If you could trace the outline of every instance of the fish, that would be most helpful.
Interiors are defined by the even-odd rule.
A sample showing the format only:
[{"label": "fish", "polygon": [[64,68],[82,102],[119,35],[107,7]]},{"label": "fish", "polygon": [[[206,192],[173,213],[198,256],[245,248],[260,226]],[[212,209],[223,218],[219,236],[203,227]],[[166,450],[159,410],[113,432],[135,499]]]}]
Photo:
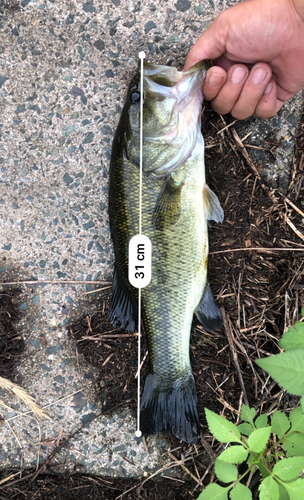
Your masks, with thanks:
[{"label": "fish", "polygon": [[109,219],[115,259],[111,301],[109,311],[109,319],[113,326],[132,332],[138,331],[138,289],[132,286],[128,279],[128,251],[130,239],[139,232],[140,102],[143,98],[142,187],[142,234],[150,238],[152,245],[151,278],[149,285],[141,289],[141,315],[144,331],[147,337],[149,357],[149,372],[145,381],[140,404],[140,430],[146,435],[169,431],[182,442],[193,443],[199,439],[200,425],[196,387],[190,363],[190,335],[193,316],[209,331],[219,328],[221,324],[221,316],[213,296],[207,277],[208,243],[208,220],[222,222],[224,214],[217,197],[206,183],[204,159],[204,141],[201,131],[202,87],[209,62],[201,61],[183,73],[172,66],[152,64],[143,60],[143,88],[141,88],[140,65],[128,88],[126,99],[113,140],[109,176]]}]

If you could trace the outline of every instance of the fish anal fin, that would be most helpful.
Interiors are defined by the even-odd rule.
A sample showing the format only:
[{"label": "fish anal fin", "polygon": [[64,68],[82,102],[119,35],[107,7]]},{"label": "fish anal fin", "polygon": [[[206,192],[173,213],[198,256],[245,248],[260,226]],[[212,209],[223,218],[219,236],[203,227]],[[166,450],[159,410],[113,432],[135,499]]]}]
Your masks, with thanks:
[{"label": "fish anal fin", "polygon": [[176,223],[180,215],[181,211],[181,193],[184,183],[182,182],[176,183],[171,175],[167,178],[166,178],[158,196],[153,213],[153,221],[156,227],[156,228],[163,227],[164,225]]},{"label": "fish anal fin", "polygon": [[204,215],[207,220],[213,220],[216,222],[222,222],[224,217],[224,213],[217,196],[209,187],[205,182],[203,189],[204,214]]},{"label": "fish anal fin", "polygon": [[113,278],[112,293],[112,297],[109,310],[109,320],[114,327],[124,329],[131,333],[135,332],[137,329],[138,309],[136,301],[119,275],[117,269],[115,269]]},{"label": "fish anal fin", "polygon": [[221,328],[222,322],[221,314],[213,296],[211,288],[209,283],[207,282],[203,295],[194,313],[199,321],[205,328],[208,331],[212,331]]}]

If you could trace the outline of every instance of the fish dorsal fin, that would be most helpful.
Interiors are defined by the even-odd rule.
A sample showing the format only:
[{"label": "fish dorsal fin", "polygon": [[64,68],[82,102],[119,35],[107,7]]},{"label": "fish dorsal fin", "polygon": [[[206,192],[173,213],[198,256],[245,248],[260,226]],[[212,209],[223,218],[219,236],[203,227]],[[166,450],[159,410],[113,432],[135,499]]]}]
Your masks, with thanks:
[{"label": "fish dorsal fin", "polygon": [[119,275],[117,269],[115,269],[113,278],[112,293],[112,298],[109,310],[109,319],[112,325],[115,327],[127,330],[130,333],[137,331],[138,310],[136,301]]},{"label": "fish dorsal fin", "polygon": [[220,312],[215,302],[210,285],[207,281],[207,283],[203,295],[194,313],[199,321],[205,328],[208,331],[212,331],[221,327],[222,325],[222,321]]},{"label": "fish dorsal fin", "polygon": [[205,218],[208,220],[213,220],[216,222],[222,222],[224,217],[224,213],[219,201],[217,197],[213,191],[209,187],[205,182],[203,189],[204,214]]},{"label": "fish dorsal fin", "polygon": [[164,225],[176,223],[180,215],[181,209],[181,193],[184,182],[176,183],[172,177],[173,176],[168,176],[165,181],[159,193],[155,206],[153,213],[153,221],[157,229],[164,226]]}]

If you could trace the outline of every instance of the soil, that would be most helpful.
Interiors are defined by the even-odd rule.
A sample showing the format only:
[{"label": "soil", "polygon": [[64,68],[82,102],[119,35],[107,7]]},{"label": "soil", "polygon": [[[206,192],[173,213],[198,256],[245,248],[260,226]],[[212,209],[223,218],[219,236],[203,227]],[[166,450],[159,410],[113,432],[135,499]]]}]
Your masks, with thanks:
[{"label": "soil", "polygon": [[[271,191],[259,176],[259,165],[253,165],[244,154],[231,117],[224,118],[212,112],[208,105],[204,108],[202,128],[206,143],[206,167],[209,185],[219,197],[225,213],[224,224],[210,224],[209,280],[225,321],[223,329],[209,334],[198,324],[192,324],[191,351],[192,366],[197,387],[202,428],[201,442],[191,446],[183,445],[171,436],[171,457],[173,461],[184,459],[182,479],[167,479],[160,476],[147,480],[99,478],[82,475],[78,473],[62,476],[47,468],[33,480],[33,473],[17,483],[7,481],[2,492],[0,484],[0,499],[115,499],[170,499],[197,498],[202,486],[213,479],[212,464],[221,446],[215,445],[206,425],[204,407],[220,413],[235,422],[239,417],[240,406],[243,402],[255,407],[258,412],[271,412],[277,409],[287,411],[297,404],[297,400],[288,395],[254,364],[254,359],[279,352],[278,342],[284,330],[300,318],[300,306],[304,304],[304,259],[303,216],[293,208],[293,204],[303,211],[304,199],[304,122],[299,132],[287,196]],[[100,367],[96,393],[105,403],[108,410],[125,401],[136,411],[136,382],[133,375],[137,365],[137,337],[118,330],[113,330],[107,319],[109,296],[100,296],[100,312],[91,317],[84,317],[70,327],[70,335],[76,340],[79,351],[95,366]],[[0,359],[14,357],[14,351],[3,347],[0,316]],[[8,336],[14,337],[9,324],[5,326]],[[10,307],[9,302],[2,302],[0,310]],[[143,380],[148,364],[145,360],[142,373]],[[146,346],[143,338],[142,357],[146,354]],[[13,471],[5,471],[0,477],[6,477]]]},{"label": "soil", "polygon": [[12,298],[18,294],[18,290],[10,291],[0,292],[0,376],[9,379],[13,377],[14,371],[14,366],[16,362],[16,358],[21,354],[23,347],[23,339],[14,332],[13,325],[14,320],[16,320],[18,315],[14,307]]}]

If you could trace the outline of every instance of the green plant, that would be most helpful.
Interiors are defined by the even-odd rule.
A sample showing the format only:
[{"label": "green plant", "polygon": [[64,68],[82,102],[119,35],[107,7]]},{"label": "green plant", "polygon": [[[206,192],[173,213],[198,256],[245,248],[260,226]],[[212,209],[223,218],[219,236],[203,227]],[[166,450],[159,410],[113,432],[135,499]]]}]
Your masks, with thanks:
[{"label": "green plant", "polygon": [[[248,486],[254,473],[259,470],[262,478],[259,488],[259,500],[299,500],[304,497],[304,480],[300,477],[304,468],[304,415],[300,408],[293,409],[289,416],[280,411],[275,411],[272,416],[270,426],[266,413],[256,417],[256,410],[243,404],[241,411],[242,422],[237,426],[223,417],[207,409],[205,411],[209,429],[216,439],[223,443],[233,443],[221,453],[215,462],[215,473],[219,481],[227,486],[222,486],[216,483],[209,484],[200,495],[197,500],[252,500],[251,490],[241,481],[247,481]],[[244,462],[244,472],[240,473],[236,465]]]},{"label": "green plant", "polygon": [[[293,395],[301,396],[301,405],[304,412],[304,322],[298,321],[283,334],[282,338],[279,342],[280,347],[286,351],[276,355],[256,360],[256,363],[270,374],[278,384],[282,386],[287,392]],[[304,316],[304,307],[302,307],[302,316]]]}]

